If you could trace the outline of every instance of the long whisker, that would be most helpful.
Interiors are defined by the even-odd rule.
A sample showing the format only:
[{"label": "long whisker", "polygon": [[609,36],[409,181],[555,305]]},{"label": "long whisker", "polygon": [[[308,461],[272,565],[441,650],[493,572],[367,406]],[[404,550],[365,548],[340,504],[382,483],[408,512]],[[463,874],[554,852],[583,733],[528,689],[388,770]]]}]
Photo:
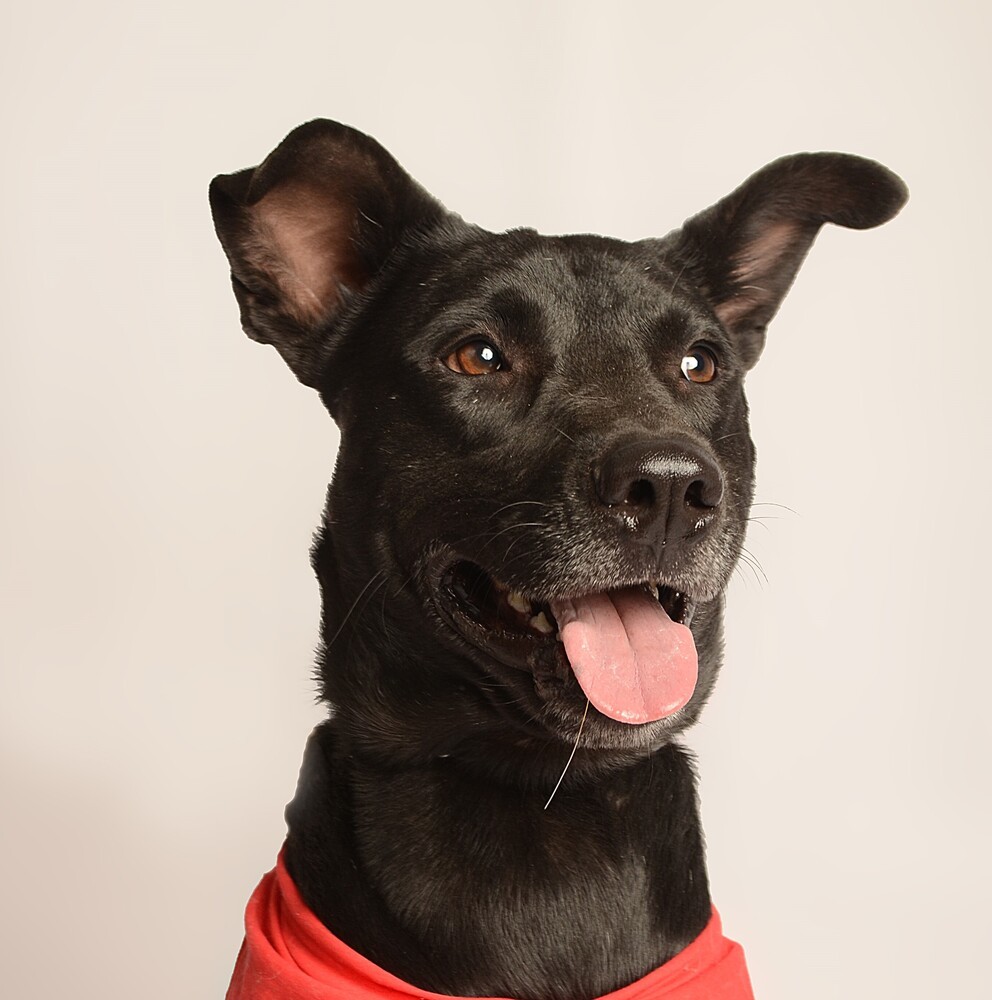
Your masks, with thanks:
[{"label": "long whisker", "polygon": [[767,530],[771,530],[765,522],[769,520],[779,519],[772,516],[765,516],[760,515],[756,516],[752,516],[745,519],[748,523],[753,523]]},{"label": "long whisker", "polygon": [[358,595],[341,622],[334,634],[329,641],[324,644],[325,651],[330,649],[330,648],[339,636],[365,595],[377,578],[381,578],[376,587],[369,596],[370,601],[377,590],[385,584],[386,580],[385,570],[381,570],[372,576],[372,577]]},{"label": "long whisker", "polygon": [[744,547],[740,556],[740,563],[736,569],[739,569],[740,564],[746,565],[751,571],[759,585],[765,584],[769,583],[768,578],[756,557]]},{"label": "long whisker", "polygon": [[496,510],[487,517],[491,520],[497,517],[505,511],[517,506],[530,505],[542,507],[546,507],[550,505],[542,501],[526,500],[506,504]]},{"label": "long whisker", "polygon": [[573,748],[560,777],[543,808],[546,810],[555,796],[566,774],[578,748],[590,705],[588,698],[586,704]]},{"label": "long whisker", "polygon": [[769,506],[776,507],[788,511],[794,515],[799,516],[798,512],[794,509],[786,505],[772,502],[755,502],[751,504],[752,509],[759,506]]}]

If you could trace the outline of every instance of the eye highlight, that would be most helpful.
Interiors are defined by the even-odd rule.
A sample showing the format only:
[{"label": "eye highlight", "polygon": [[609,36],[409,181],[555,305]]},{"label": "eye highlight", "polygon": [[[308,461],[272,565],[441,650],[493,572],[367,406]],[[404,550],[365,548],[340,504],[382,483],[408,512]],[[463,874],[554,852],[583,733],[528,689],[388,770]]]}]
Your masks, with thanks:
[{"label": "eye highlight", "polygon": [[489,341],[482,339],[477,339],[462,344],[444,359],[445,365],[454,372],[472,377],[492,374],[496,372],[506,370],[509,366],[501,352]]},{"label": "eye highlight", "polygon": [[689,381],[696,383],[706,383],[713,380],[717,372],[717,361],[715,353],[708,347],[702,344],[696,344],[685,354],[680,363],[680,368],[684,377]]}]

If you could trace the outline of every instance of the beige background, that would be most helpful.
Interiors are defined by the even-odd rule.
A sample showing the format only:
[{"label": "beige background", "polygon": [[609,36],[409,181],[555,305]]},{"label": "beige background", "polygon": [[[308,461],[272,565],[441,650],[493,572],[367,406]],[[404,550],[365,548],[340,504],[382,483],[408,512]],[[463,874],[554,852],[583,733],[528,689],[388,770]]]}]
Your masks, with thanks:
[{"label": "beige background", "polygon": [[766,356],[749,380],[762,502],[748,545],[764,573],[742,569],[732,588],[727,670],[691,744],[699,751],[714,895],[730,933],[745,943],[759,1000],[987,996],[980,968],[988,945],[989,841],[988,471],[990,80],[988,3],[547,3],[117,3],[60,1],[8,9],[0,52],[3,108],[0,409],[2,413],[0,764],[0,993],[13,998],[220,998],[240,941],[243,902],[277,850],[305,736],[318,717],[309,677],[319,604],[306,557],[338,439],[314,394],[295,383],[274,352],[245,340],[206,210],[210,176],[256,163],[298,122],[332,116],[372,133],[450,207],[487,226],[659,236],[782,152],[837,148],[876,157],[903,174],[914,194],[903,216],[876,232],[824,231],[771,331]]}]

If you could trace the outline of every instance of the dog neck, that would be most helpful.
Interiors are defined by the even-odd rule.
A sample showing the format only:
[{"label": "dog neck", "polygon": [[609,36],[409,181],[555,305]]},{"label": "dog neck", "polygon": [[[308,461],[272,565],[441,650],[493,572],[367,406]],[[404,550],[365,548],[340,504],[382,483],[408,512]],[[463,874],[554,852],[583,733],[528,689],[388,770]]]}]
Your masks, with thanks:
[{"label": "dog neck", "polygon": [[487,780],[453,754],[418,766],[389,767],[356,753],[339,718],[317,728],[305,752],[297,794],[288,808],[287,867],[308,906],[335,935],[383,968],[425,990],[450,994],[576,1000],[601,996],[639,978],[677,954],[704,929],[711,912],[691,761],[680,747],[669,743],[650,755],[597,776],[564,783],[547,810],[544,796],[513,783]]}]

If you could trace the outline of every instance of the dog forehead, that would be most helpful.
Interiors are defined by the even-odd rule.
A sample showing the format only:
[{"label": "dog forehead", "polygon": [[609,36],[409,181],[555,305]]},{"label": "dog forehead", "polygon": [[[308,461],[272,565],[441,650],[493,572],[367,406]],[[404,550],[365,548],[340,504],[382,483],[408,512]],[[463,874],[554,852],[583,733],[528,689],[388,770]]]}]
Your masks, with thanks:
[{"label": "dog forehead", "polygon": [[682,286],[655,246],[590,235],[543,236],[529,230],[517,230],[502,234],[476,233],[473,238],[431,252],[417,289],[425,311],[422,331],[425,337],[489,326],[511,335],[554,340],[598,339],[661,326],[676,316],[678,324],[706,319],[692,290]]},{"label": "dog forehead", "polygon": [[656,277],[665,271],[664,262],[645,250],[641,245],[596,235],[545,236],[526,231],[496,236],[485,250],[488,268],[481,283],[484,288],[514,287],[529,293],[537,300],[550,303],[562,302],[588,310],[610,309],[622,306],[656,308],[664,295]]}]

